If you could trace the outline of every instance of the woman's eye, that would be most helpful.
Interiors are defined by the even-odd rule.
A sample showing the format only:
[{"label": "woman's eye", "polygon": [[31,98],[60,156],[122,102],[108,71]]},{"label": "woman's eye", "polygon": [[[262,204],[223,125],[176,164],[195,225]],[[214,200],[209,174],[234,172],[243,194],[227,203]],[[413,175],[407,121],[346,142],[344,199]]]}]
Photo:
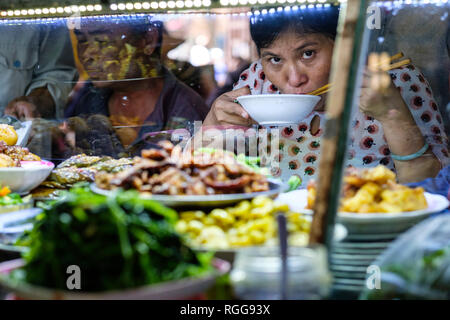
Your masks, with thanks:
[{"label": "woman's eye", "polygon": [[309,51],[305,51],[303,54],[303,58],[306,59],[311,59],[314,55],[314,51],[312,50],[307,50]]},{"label": "woman's eye", "polygon": [[279,64],[281,61],[282,60],[278,57],[272,57],[271,59],[270,57],[270,62],[273,64]]}]

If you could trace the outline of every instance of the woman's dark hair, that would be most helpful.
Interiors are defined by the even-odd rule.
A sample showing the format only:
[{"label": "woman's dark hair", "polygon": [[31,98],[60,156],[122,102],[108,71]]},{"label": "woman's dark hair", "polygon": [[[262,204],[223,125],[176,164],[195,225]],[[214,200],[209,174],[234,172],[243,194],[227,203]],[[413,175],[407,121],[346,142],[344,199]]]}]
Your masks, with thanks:
[{"label": "woman's dark hair", "polygon": [[320,33],[334,40],[336,36],[336,32],[339,14],[339,6],[329,6],[331,7],[313,8],[308,8],[295,10],[271,12],[263,14],[253,14],[250,18],[250,30],[251,36],[256,45],[259,54],[261,48],[267,48],[273,43],[282,32],[289,30],[293,30],[299,34],[312,33]]}]

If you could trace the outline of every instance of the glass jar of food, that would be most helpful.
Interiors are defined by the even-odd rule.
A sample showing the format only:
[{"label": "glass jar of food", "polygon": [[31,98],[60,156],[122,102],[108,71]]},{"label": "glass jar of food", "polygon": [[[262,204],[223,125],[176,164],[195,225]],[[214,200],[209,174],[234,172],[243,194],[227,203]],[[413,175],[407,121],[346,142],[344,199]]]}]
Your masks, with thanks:
[{"label": "glass jar of food", "polygon": [[[282,262],[279,249],[278,247],[251,247],[239,250],[236,256],[233,269],[230,275],[234,293],[237,298],[247,300],[281,299]],[[326,249],[321,246],[315,246],[313,247],[289,247],[288,251],[287,266],[287,278],[286,295],[287,299],[296,300],[313,300],[323,298],[327,296],[331,285],[331,276],[328,270],[327,263]]]}]

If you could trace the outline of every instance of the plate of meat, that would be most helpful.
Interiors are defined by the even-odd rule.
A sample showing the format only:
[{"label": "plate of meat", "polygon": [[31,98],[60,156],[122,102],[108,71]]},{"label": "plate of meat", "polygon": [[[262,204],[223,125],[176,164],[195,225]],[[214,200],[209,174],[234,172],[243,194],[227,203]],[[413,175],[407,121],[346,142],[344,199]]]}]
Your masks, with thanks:
[{"label": "plate of meat", "polygon": [[251,167],[239,162],[233,154],[222,150],[217,150],[213,152],[185,152],[178,146],[173,146],[169,141],[159,143],[160,149],[156,148],[142,151],[142,156],[134,159],[134,164],[131,168],[115,174],[100,174],[96,176],[96,182],[90,187],[94,192],[107,196],[118,189],[129,190],[137,190],[143,196],[160,202],[168,206],[175,207],[185,206],[194,207],[222,206],[259,196],[267,196],[273,198],[287,189],[286,185],[278,180],[269,178]]}]

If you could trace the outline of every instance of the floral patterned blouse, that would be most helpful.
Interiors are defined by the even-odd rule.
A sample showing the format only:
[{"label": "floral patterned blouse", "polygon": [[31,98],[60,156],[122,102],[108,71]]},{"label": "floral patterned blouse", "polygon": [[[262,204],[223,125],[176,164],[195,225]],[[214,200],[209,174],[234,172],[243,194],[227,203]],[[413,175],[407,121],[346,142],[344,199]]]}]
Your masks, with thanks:
[{"label": "floral patterned blouse", "polygon": [[[420,71],[412,65],[388,71],[395,85],[399,89],[404,100],[408,106],[420,130],[417,134],[422,134],[443,166],[450,164],[448,145],[448,139],[445,133],[442,118],[432,94],[430,86]],[[293,125],[281,128],[280,143],[280,159],[279,168],[273,174],[285,181],[293,175],[298,175],[302,180],[302,187],[305,187],[309,180],[316,177],[320,155],[320,151],[321,137],[323,133],[324,113],[314,111],[298,125]],[[390,151],[384,135],[381,123],[374,119],[363,114],[359,110],[354,113],[351,124],[350,143],[348,150],[348,166],[361,167],[373,167],[381,163],[395,171],[394,163],[390,155]],[[255,61],[248,69],[241,73],[239,81],[235,84],[234,89],[238,89],[248,85],[252,94],[276,94],[280,92],[265,76],[260,61]],[[320,129],[316,134],[312,135],[309,129],[311,121],[316,114],[321,118]]]}]

